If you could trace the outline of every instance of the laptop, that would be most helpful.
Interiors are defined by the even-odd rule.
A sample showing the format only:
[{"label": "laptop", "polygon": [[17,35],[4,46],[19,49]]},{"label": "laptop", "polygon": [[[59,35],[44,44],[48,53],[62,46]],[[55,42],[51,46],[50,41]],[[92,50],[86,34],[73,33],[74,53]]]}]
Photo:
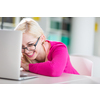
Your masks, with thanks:
[{"label": "laptop", "polygon": [[0,78],[8,79],[17,80],[29,79],[33,78],[37,78],[37,75],[30,72],[25,71],[21,70],[20,71],[21,61],[21,57],[22,41],[22,33],[21,31],[7,30],[0,30]]}]

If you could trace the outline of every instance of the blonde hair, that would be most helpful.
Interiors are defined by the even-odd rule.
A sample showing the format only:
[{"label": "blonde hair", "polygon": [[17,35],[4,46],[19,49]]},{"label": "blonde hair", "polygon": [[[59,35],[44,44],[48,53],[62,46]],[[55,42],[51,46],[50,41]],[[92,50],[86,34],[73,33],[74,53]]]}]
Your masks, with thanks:
[{"label": "blonde hair", "polygon": [[33,36],[37,38],[41,36],[42,35],[44,35],[44,33],[42,29],[36,21],[31,18],[23,18],[19,24],[18,24],[14,30],[19,30],[23,32],[23,33],[27,33],[28,32],[32,34]]},{"label": "blonde hair", "polygon": [[[36,38],[41,37],[39,36],[44,35],[44,33],[42,29],[36,21],[31,18],[23,18],[19,24],[18,24],[14,30],[18,30],[22,31],[23,35],[25,33],[30,33],[31,34]],[[23,55],[23,59],[24,58],[26,62],[31,63],[36,63],[36,61],[32,61],[25,55]],[[46,40],[46,37],[45,38]],[[45,40],[44,39],[44,41],[45,41]]]}]

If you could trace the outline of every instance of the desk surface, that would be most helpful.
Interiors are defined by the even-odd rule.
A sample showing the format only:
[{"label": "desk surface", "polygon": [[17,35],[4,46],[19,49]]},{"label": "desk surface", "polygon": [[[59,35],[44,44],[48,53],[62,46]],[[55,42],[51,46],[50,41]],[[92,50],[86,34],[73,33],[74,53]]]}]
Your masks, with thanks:
[{"label": "desk surface", "polygon": [[100,82],[100,78],[86,76],[78,75],[64,73],[59,77],[50,77],[36,74],[34,74],[38,76],[38,78],[31,79],[19,81],[11,80],[4,79],[0,79],[0,84],[99,84]]}]

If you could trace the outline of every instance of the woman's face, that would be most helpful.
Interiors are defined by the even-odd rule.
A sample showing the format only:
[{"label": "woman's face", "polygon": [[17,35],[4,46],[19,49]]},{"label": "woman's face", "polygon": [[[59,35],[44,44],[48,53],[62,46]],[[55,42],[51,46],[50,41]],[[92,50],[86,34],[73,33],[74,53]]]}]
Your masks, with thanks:
[{"label": "woman's face", "polygon": [[[38,38],[34,38],[31,34],[25,33],[23,34],[22,47],[23,48],[25,49],[22,49],[22,52],[22,53],[27,56],[30,60],[32,60],[36,59],[37,56],[39,52],[41,45],[41,43],[40,38],[36,46],[36,50],[34,44],[37,42]],[[27,49],[28,47],[28,51]],[[26,49],[26,47],[27,47],[27,48]]]}]

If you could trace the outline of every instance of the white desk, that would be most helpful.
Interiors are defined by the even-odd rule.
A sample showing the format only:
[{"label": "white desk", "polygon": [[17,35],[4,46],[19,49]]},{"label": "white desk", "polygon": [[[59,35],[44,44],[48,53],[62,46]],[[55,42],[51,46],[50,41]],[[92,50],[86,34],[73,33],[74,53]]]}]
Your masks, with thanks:
[{"label": "white desk", "polygon": [[[77,75],[64,73],[59,77],[51,77],[40,75],[38,75],[38,78],[31,79],[19,81],[11,80],[4,79],[0,79],[0,84],[99,84],[100,82],[100,78],[97,78],[86,76]],[[35,75],[37,75],[36,73]]]}]

